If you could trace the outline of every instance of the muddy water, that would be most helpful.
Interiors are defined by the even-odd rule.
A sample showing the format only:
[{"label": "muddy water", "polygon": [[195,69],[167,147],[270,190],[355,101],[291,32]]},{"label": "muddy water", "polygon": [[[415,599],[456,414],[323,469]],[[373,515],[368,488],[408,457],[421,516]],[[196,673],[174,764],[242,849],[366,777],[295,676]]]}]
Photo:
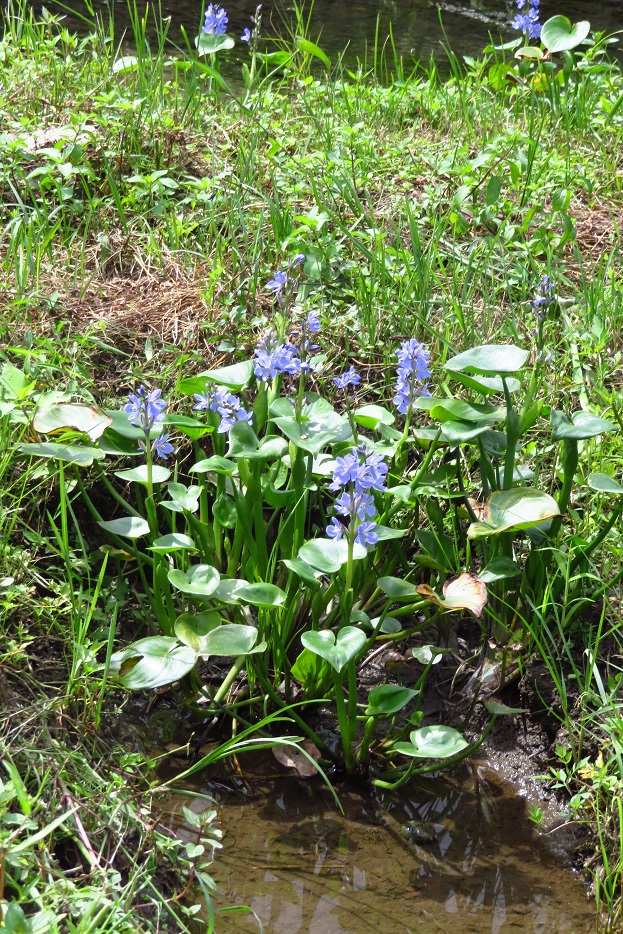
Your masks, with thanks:
[{"label": "muddy water", "polygon": [[[399,795],[375,794],[350,786],[337,789],[345,814],[339,813],[329,791],[316,781],[287,777],[205,783],[194,788],[214,795],[219,803],[224,846],[216,854],[212,872],[220,890],[215,902],[217,934],[244,934],[261,930],[251,914],[218,915],[219,907],[249,905],[268,934],[430,934],[441,931],[462,934],[529,932],[536,934],[587,934],[595,929],[594,908],[582,883],[569,869],[562,868],[526,819],[524,800],[487,784],[486,798],[471,773],[459,779],[419,782]],[[205,801],[174,797],[170,820],[183,837],[188,833],[181,812],[182,803],[201,811]]]}]

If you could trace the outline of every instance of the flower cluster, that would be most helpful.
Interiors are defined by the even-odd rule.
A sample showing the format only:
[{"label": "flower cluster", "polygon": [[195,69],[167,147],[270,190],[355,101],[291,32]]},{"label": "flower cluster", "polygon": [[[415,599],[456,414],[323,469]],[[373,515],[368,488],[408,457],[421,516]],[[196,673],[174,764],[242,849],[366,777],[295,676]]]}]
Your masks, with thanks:
[{"label": "flower cluster", "polygon": [[[310,334],[317,334],[322,324],[314,312],[309,312],[306,318],[301,324],[298,334],[293,331],[290,335],[290,339],[279,345],[272,329],[258,345],[254,352],[254,371],[257,379],[267,381],[280,374],[296,375],[302,372],[309,372],[313,370],[313,366],[307,361],[307,355],[318,349],[318,345],[311,342]],[[300,340],[298,344],[294,343],[296,339]]]},{"label": "flower cluster", "polygon": [[[145,386],[141,385],[135,394],[129,394],[129,402],[125,405],[123,410],[127,415],[131,424],[144,430],[148,438],[155,426],[160,429],[163,423],[168,402],[161,398],[161,389],[148,390]],[[151,446],[153,451],[158,457],[165,459],[175,450],[168,440],[168,433],[160,433],[152,442]],[[139,440],[139,450],[145,450],[145,444]]]},{"label": "flower cluster", "polygon": [[343,457],[337,457],[336,466],[329,489],[336,491],[342,491],[334,503],[335,512],[349,521],[346,526],[337,517],[333,517],[330,524],[326,529],[326,535],[335,540],[341,540],[345,532],[353,535],[353,540],[364,546],[373,546],[379,541],[375,522],[371,521],[376,515],[376,508],[372,491],[384,491],[386,487],[386,479],[388,468],[382,456],[367,449],[365,445],[361,445]]},{"label": "flower cluster", "polygon": [[240,36],[241,41],[247,42],[250,46],[254,44],[259,34],[261,26],[261,16],[262,6],[260,3],[256,9],[255,15],[251,17],[251,21],[254,25],[254,29],[245,28],[241,37]]},{"label": "flower cluster", "polygon": [[306,260],[305,254],[297,254],[289,261],[287,270],[279,270],[274,273],[272,278],[265,286],[281,304],[286,298],[284,292],[289,291],[291,292],[298,281],[298,276],[292,277],[291,272],[294,267],[301,266]]},{"label": "flower cluster", "polygon": [[336,385],[338,389],[346,391],[349,386],[357,387],[361,382],[361,376],[356,371],[352,364],[350,368],[339,376],[333,378],[333,383]]},{"label": "flower cluster", "polygon": [[228,22],[228,17],[226,11],[217,4],[210,3],[207,8],[205,14],[205,20],[202,28],[202,32],[214,36],[221,36],[225,34]]},{"label": "flower cluster", "polygon": [[522,31],[527,38],[534,39],[539,39],[541,32],[541,25],[539,21],[539,10],[540,0],[516,0],[519,12],[515,17],[512,24],[513,28]]},{"label": "flower cluster", "polygon": [[554,283],[552,283],[550,277],[547,275],[541,279],[536,288],[536,296],[530,303],[533,310],[537,312],[539,318],[543,318],[547,307],[554,302],[556,297],[554,293]]},{"label": "flower cluster", "polygon": [[396,354],[398,359],[397,380],[395,384],[395,394],[393,401],[401,414],[406,414],[412,404],[416,394],[427,395],[427,381],[431,374],[429,367],[430,354],[426,346],[413,338],[402,343]]},{"label": "flower cluster", "polygon": [[218,387],[214,390],[201,393],[194,393],[196,403],[193,407],[194,410],[210,410],[218,413],[220,417],[220,422],[217,433],[227,433],[236,421],[244,421],[250,424],[252,420],[252,413],[247,411],[243,407],[240,399],[225,387]]}]

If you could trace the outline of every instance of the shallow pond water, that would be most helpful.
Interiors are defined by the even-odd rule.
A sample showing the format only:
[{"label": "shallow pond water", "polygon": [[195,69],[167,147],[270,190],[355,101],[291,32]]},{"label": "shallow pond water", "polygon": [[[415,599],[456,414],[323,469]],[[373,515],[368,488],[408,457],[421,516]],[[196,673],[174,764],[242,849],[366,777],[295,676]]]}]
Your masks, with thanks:
[{"label": "shallow pond water", "polygon": [[[516,38],[519,34],[510,26],[517,11],[515,0],[348,0],[298,0],[298,5],[312,11],[309,37],[315,39],[320,35],[320,45],[330,54],[341,53],[348,45],[347,60],[363,57],[374,44],[378,21],[380,44],[387,39],[391,23],[398,54],[426,61],[433,55],[444,60],[443,46],[447,45],[458,55],[478,55],[492,36],[494,40]],[[623,28],[623,0],[598,0],[589,4],[576,0],[541,0],[542,21],[553,15],[562,13],[574,21],[589,19],[594,30],[611,32]],[[162,15],[171,17],[170,39],[179,44],[182,40],[180,27],[184,26],[191,38],[200,30],[202,4],[192,0],[161,0]],[[263,35],[268,36],[285,32],[284,21],[293,21],[293,4],[287,0],[263,0]],[[229,15],[228,33],[237,38],[247,26],[259,0],[221,0]],[[93,8],[106,16],[110,7],[114,12],[117,37],[130,28],[126,0],[94,0]],[[64,0],[63,5],[47,0],[46,6],[67,16],[73,28],[84,32],[84,20],[68,12],[67,6],[83,16],[88,15],[85,0]],[[244,46],[237,42],[237,52],[231,53],[235,57],[244,53]],[[144,10],[146,0],[138,0],[137,9]]]},{"label": "shallow pond water", "polygon": [[[336,787],[345,814],[340,813],[329,790],[316,780],[272,776],[199,782],[187,786],[217,798],[223,836],[223,849],[216,852],[213,873],[219,889],[214,908],[247,904],[270,934],[403,934],[450,931],[454,934],[504,934],[511,931],[539,934],[587,934],[595,929],[594,907],[580,878],[562,864],[527,821],[525,800],[509,792],[508,785],[482,787],[471,770],[461,776],[453,779],[418,781],[399,794],[375,794],[353,785]],[[244,934],[261,930],[252,914],[217,915],[216,934]],[[191,836],[183,818],[182,804],[202,811],[206,800],[173,796],[167,821],[183,836]]]}]

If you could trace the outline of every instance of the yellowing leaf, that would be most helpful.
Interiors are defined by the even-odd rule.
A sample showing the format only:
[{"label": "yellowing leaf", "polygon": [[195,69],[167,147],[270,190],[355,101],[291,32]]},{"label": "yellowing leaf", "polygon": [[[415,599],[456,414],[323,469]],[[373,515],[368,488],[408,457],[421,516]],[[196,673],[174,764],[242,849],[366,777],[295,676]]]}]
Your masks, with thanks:
[{"label": "yellowing leaf", "polygon": [[454,580],[444,584],[443,591],[443,596],[439,596],[431,587],[425,584],[418,585],[417,592],[427,600],[445,609],[454,610],[466,609],[473,613],[476,617],[480,618],[488,597],[486,584],[475,575],[465,572]]}]

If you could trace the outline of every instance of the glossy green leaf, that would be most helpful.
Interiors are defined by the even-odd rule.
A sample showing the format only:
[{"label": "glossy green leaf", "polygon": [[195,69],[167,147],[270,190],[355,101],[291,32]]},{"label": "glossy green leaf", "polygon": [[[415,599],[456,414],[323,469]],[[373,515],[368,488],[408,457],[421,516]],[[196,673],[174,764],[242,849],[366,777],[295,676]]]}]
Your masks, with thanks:
[{"label": "glossy green leaf", "polygon": [[377,582],[378,587],[391,599],[398,601],[403,600],[407,601],[418,597],[417,589],[415,585],[407,581],[394,577],[382,577]]},{"label": "glossy green leaf", "polygon": [[319,578],[322,573],[298,557],[294,559],[284,559],[283,563],[287,568],[293,572],[308,586],[315,590],[319,589],[321,585]]},{"label": "glossy green leaf", "polygon": [[235,45],[235,40],[231,37],[227,35],[217,35],[202,33],[195,40],[198,55],[216,54],[221,51],[234,49]]},{"label": "glossy green leaf", "polygon": [[175,428],[191,440],[195,441],[214,431],[213,426],[204,423],[196,419],[186,416],[174,413],[165,415],[163,423],[167,428]]},{"label": "glossy green leaf", "polygon": [[433,664],[434,665],[440,662],[444,654],[442,650],[431,644],[418,646],[413,648],[411,653],[413,658],[414,658],[423,665]]},{"label": "glossy green leaf", "polygon": [[311,417],[307,417],[300,422],[292,417],[278,417],[273,419],[273,423],[277,426],[284,435],[298,447],[314,455],[318,455],[322,449],[328,445],[347,440],[353,436],[348,421],[334,412],[327,412]]},{"label": "glossy green leaf", "polygon": [[[114,475],[127,482],[136,482],[145,485],[148,483],[148,469],[147,464],[141,464],[134,468],[114,472]],[[167,481],[171,475],[171,471],[162,465],[152,464],[152,482],[157,484]]]},{"label": "glossy green leaf", "polygon": [[188,646],[198,653],[202,650],[205,638],[208,633],[223,623],[222,617],[214,611],[210,610],[194,614],[188,613],[181,614],[175,621],[174,630],[178,640]]},{"label": "glossy green leaf", "polygon": [[171,570],[168,574],[168,580],[175,588],[188,595],[201,598],[208,598],[214,594],[220,584],[220,576],[216,568],[208,565],[200,564],[190,568],[186,573],[178,569]]},{"label": "glossy green leaf", "polygon": [[33,420],[33,426],[36,432],[46,434],[67,429],[72,429],[87,434],[92,441],[96,441],[112,424],[112,420],[105,411],[95,406],[81,403],[60,403],[37,410]]},{"label": "glossy green leaf", "polygon": [[347,626],[340,630],[337,635],[330,630],[314,631],[309,631],[302,634],[301,639],[302,644],[310,651],[325,659],[338,673],[352,660],[359,654],[366,644],[366,635],[362,630],[355,627]]},{"label": "glossy green leaf", "polygon": [[530,352],[509,343],[509,345],[480,345],[457,355],[445,363],[445,368],[453,373],[460,372],[469,372],[487,375],[491,374],[504,375],[514,373],[520,370],[528,358]]},{"label": "glossy green leaf", "polygon": [[[385,616],[380,626],[378,632],[386,634],[395,634],[402,631],[403,627],[401,621],[391,616]],[[381,617],[375,617],[370,620],[370,627],[374,630],[376,630]]]},{"label": "glossy green leaf", "polygon": [[498,556],[489,562],[486,566],[478,575],[480,579],[486,583],[490,583],[498,580],[509,579],[517,576],[522,572],[517,562],[506,556]]},{"label": "glossy green leaf", "polygon": [[540,39],[550,53],[555,53],[572,50],[582,43],[590,31],[590,21],[581,21],[573,25],[565,15],[556,15],[547,20],[542,27]]},{"label": "glossy green leaf", "polygon": [[407,529],[396,529],[379,524],[376,524],[375,531],[378,536],[378,540],[379,542],[383,541],[396,540],[405,536]]},{"label": "glossy green leaf", "polygon": [[152,550],[161,553],[169,553],[177,551],[197,550],[194,541],[190,536],[180,533],[175,532],[164,535],[155,540],[151,546],[148,546],[148,550]]},{"label": "glossy green leaf", "polygon": [[210,472],[231,476],[238,470],[238,466],[236,462],[219,455],[214,455],[197,462],[188,469],[190,473],[204,474]]},{"label": "glossy green leaf", "polygon": [[447,726],[437,725],[420,728],[410,733],[410,743],[395,743],[394,749],[404,755],[417,758],[445,759],[456,755],[467,748],[468,744],[461,734],[455,729]]},{"label": "glossy green leaf", "polygon": [[376,430],[380,423],[389,426],[394,425],[395,419],[394,414],[384,407],[372,404],[361,406],[354,410],[353,415],[356,422],[366,429]]},{"label": "glossy green leaf", "polygon": [[248,586],[248,582],[241,579],[222,579],[214,593],[214,599],[227,604],[235,604],[239,603],[237,595],[239,590],[244,587]]},{"label": "glossy green leaf", "polygon": [[47,458],[74,464],[81,467],[91,466],[94,460],[99,460],[105,457],[104,452],[99,449],[80,445],[72,445],[55,442],[40,442],[38,443],[25,443],[17,445],[17,450],[29,456]]},{"label": "glossy green leaf", "polygon": [[331,62],[327,54],[314,43],[300,36],[296,36],[295,41],[298,48],[303,53],[308,54],[318,59],[325,65],[327,69],[331,69]]},{"label": "glossy green leaf", "polygon": [[196,662],[197,655],[188,645],[180,645],[174,637],[154,636],[140,640],[121,652],[114,653],[111,658],[110,669],[128,690],[153,689],[175,682],[191,671]]},{"label": "glossy green leaf", "polygon": [[[467,388],[485,396],[493,394],[503,393],[504,389],[504,381],[499,377],[491,377],[475,375],[470,372],[457,371],[448,373],[451,378],[459,382]],[[521,385],[520,381],[512,377],[505,377],[507,388],[510,393],[516,392],[520,389]]]},{"label": "glossy green leaf", "polygon": [[406,706],[413,698],[417,696],[418,692],[409,688],[394,684],[381,684],[371,689],[367,698],[366,716],[393,716]]},{"label": "glossy green leaf", "polygon": [[555,500],[549,494],[532,488],[519,487],[493,493],[485,504],[481,520],[473,523],[468,530],[468,537],[473,539],[493,536],[512,529],[521,530],[535,526],[560,514],[559,508]]},{"label": "glossy green leaf", "polygon": [[229,457],[270,462],[283,457],[288,450],[288,444],[283,438],[275,436],[265,438],[259,441],[251,426],[246,422],[241,420],[234,423],[229,432],[229,445],[227,453]]},{"label": "glossy green leaf", "polygon": [[587,481],[590,488],[598,492],[602,492],[615,495],[623,495],[623,486],[611,476],[603,473],[594,473],[589,476]]},{"label": "glossy green leaf", "polygon": [[257,642],[258,633],[256,627],[232,623],[212,629],[205,637],[201,651],[202,656],[231,656],[236,657],[250,653]]},{"label": "glossy green leaf", "polygon": [[[348,560],[348,543],[343,539],[338,541],[328,538],[318,538],[303,544],[297,556],[307,564],[323,573],[328,574],[337,572]],[[352,557],[358,559],[366,557],[367,552],[364,547],[355,543]]]},{"label": "glossy green leaf", "polygon": [[293,678],[303,685],[307,697],[313,697],[316,688],[322,681],[327,671],[327,662],[318,655],[305,647],[297,657],[291,668],[291,673]]},{"label": "glossy green leaf", "polygon": [[607,420],[581,410],[574,413],[570,420],[560,411],[552,410],[551,417],[554,440],[583,440],[616,430],[616,426]]},{"label": "glossy green leaf", "polygon": [[194,395],[194,393],[202,393],[216,384],[223,386],[237,392],[244,388],[249,382],[253,374],[253,360],[248,360],[228,366],[202,372],[196,376],[182,380],[179,387],[181,392],[187,395]]},{"label": "glossy green leaf", "polygon": [[444,399],[429,397],[421,397],[414,402],[414,408],[428,412],[431,418],[437,419],[443,423],[453,420],[459,422],[484,423],[491,424],[496,421],[503,420],[506,415],[505,408],[486,404],[469,403],[452,398]]},{"label": "glossy green leaf", "polygon": [[202,490],[202,486],[194,485],[187,487],[183,484],[178,482],[170,482],[167,489],[171,499],[161,501],[161,505],[175,512],[188,512],[193,513],[197,511],[199,507],[199,500]]},{"label": "glossy green leaf", "polygon": [[236,596],[238,600],[255,606],[266,607],[276,607],[281,606],[285,603],[286,595],[282,589],[275,585],[268,583],[256,583],[252,584],[245,584],[236,590]]},{"label": "glossy green leaf", "polygon": [[106,415],[110,417],[111,421],[111,428],[118,434],[124,438],[137,440],[146,438],[144,430],[131,424],[126,413],[123,411],[105,409]]},{"label": "glossy green leaf", "polygon": [[139,59],[133,55],[120,56],[113,64],[112,69],[112,74],[126,74],[136,70],[140,66]]},{"label": "glossy green leaf", "polygon": [[148,522],[144,519],[140,517],[130,516],[108,521],[98,521],[98,525],[105,530],[121,537],[126,537],[131,539],[135,539],[149,534],[150,530]]}]

